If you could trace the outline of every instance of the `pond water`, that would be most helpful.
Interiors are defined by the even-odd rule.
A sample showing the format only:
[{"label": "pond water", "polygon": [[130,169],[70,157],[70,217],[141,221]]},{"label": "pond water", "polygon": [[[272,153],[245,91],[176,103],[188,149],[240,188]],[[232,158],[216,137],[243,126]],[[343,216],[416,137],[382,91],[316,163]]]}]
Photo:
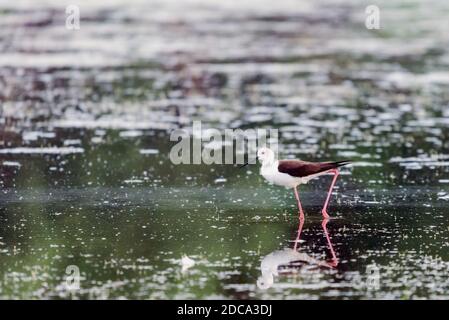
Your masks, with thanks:
[{"label": "pond water", "polygon": [[[223,5],[205,1],[114,1],[107,7],[94,1],[81,1],[81,30],[66,30],[64,1],[0,2],[0,145],[0,298],[161,299],[412,299],[449,297],[449,64],[448,1],[377,1],[381,11],[381,30],[367,30],[364,26],[366,2],[310,1],[301,4],[291,1],[226,1]],[[280,156],[315,161],[353,159],[353,164],[343,168],[328,211],[332,218],[323,228],[320,210],[331,181],[330,175],[310,182],[299,189],[306,215],[305,225],[300,226],[293,191],[267,184],[258,174],[259,164],[240,169],[233,165],[174,165],[169,160],[171,130],[190,126],[195,119],[212,128],[279,128]],[[81,274],[80,288],[72,290],[66,284],[70,266],[75,266]]]}]

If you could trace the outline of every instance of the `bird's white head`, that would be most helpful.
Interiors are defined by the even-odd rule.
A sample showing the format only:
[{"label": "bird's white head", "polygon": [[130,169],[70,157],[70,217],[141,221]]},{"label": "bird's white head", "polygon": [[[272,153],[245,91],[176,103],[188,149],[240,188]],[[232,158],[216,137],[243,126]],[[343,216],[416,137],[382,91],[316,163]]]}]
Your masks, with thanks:
[{"label": "bird's white head", "polygon": [[257,281],[257,287],[261,289],[265,290],[271,287],[274,283],[274,279],[273,274],[267,274],[259,277]]},{"label": "bird's white head", "polygon": [[269,165],[273,163],[275,161],[275,157],[274,153],[271,149],[264,147],[263,147],[259,149],[257,153],[257,157],[261,162],[263,166]]}]

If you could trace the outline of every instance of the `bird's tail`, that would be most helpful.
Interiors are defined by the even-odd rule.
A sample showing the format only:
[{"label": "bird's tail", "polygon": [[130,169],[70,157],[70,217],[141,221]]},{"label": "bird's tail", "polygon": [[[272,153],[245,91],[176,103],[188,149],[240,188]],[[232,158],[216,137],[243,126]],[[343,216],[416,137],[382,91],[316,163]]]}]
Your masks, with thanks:
[{"label": "bird's tail", "polygon": [[334,167],[336,168],[352,163],[350,162],[354,162],[351,160],[344,160],[335,162],[331,163],[336,166]]},{"label": "bird's tail", "polygon": [[326,162],[320,163],[320,167],[317,173],[322,172],[328,171],[348,164],[352,162],[351,160],[342,160],[344,161],[330,162]]}]

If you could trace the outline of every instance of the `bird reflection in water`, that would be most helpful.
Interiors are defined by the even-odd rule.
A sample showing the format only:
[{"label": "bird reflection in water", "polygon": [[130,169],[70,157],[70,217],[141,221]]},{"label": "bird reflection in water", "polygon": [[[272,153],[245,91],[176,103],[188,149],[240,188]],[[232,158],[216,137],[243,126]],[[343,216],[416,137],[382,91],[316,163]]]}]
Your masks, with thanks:
[{"label": "bird reflection in water", "polygon": [[289,248],[274,251],[263,258],[261,264],[261,271],[262,275],[258,278],[257,283],[258,288],[263,289],[269,289],[274,283],[274,277],[279,275],[279,273],[284,274],[289,274],[296,270],[309,267],[314,268],[335,268],[338,264],[338,260],[335,253],[327,228],[328,219],[324,219],[321,225],[325,235],[332,257],[329,262],[316,259],[304,253],[298,251],[298,247],[304,223],[304,219],[300,219],[296,238],[295,240],[293,249]]}]

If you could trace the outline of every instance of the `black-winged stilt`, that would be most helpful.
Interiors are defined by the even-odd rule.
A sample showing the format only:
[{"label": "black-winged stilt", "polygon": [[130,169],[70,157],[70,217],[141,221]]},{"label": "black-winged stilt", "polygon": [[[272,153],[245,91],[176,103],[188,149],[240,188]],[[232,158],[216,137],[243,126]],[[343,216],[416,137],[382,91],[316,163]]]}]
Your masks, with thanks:
[{"label": "black-winged stilt", "polygon": [[[331,172],[334,176],[325,202],[321,212],[325,219],[329,218],[327,211],[327,209],[332,191],[339,173],[338,168],[351,162],[347,160],[334,162],[310,162],[298,160],[276,160],[274,152],[268,148],[260,148],[257,153],[257,158],[262,164],[260,171],[260,173],[265,179],[271,183],[288,188],[293,188],[298,206],[301,220],[304,220],[304,215],[297,189],[298,185],[307,183],[308,181],[312,179]],[[241,166],[242,167],[246,166],[248,162]]]},{"label": "black-winged stilt", "polygon": [[[307,254],[298,251],[298,247],[304,223],[304,220],[300,220],[298,228],[297,235],[293,249],[287,248],[281,250],[277,250],[264,257],[261,262],[261,276],[258,278],[257,283],[258,288],[263,289],[269,289],[274,283],[274,277],[279,275],[280,271],[283,273],[288,273],[291,269],[301,268],[303,264],[313,265],[320,267],[332,268],[337,267],[338,262],[327,228],[328,219],[323,219],[322,223],[322,227],[326,237],[332,256],[331,262],[317,260]],[[281,265],[285,269],[280,269]]]}]

